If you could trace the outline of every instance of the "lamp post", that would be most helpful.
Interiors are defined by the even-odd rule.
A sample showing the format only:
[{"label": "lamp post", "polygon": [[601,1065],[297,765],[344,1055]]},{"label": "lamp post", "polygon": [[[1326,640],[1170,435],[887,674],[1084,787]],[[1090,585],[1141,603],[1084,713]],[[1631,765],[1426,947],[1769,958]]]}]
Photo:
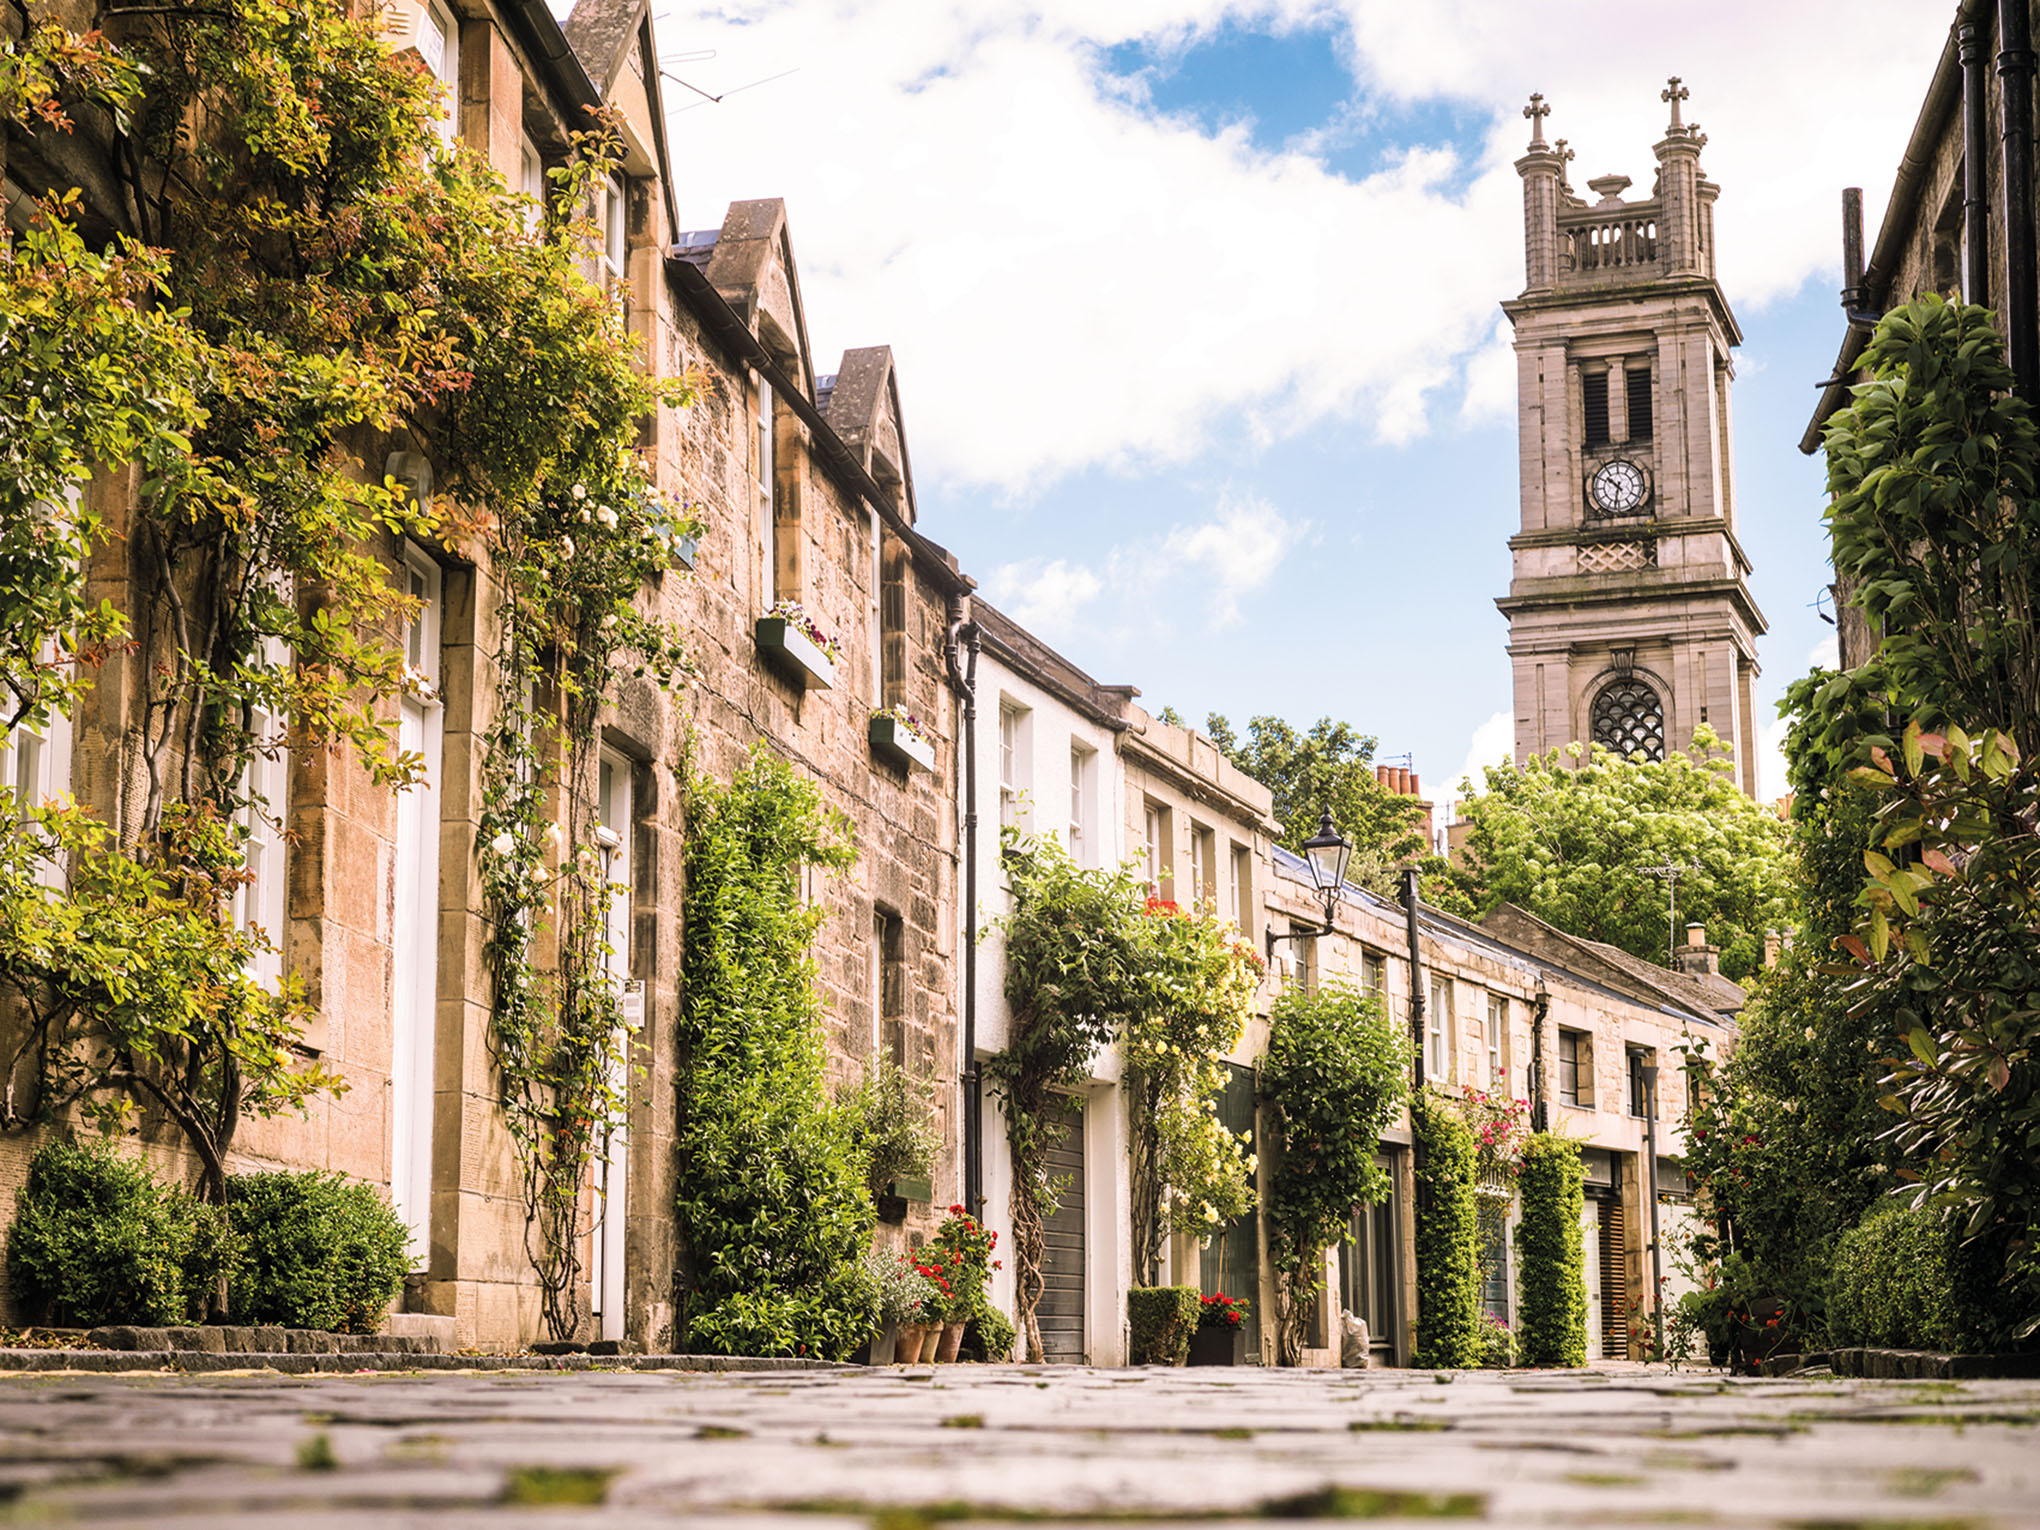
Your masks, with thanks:
[{"label": "lamp post", "polygon": [[1644,1084],[1645,1101],[1644,1130],[1646,1161],[1646,1193],[1648,1197],[1651,1250],[1651,1301],[1658,1356],[1664,1355],[1664,1317],[1662,1309],[1662,1276],[1659,1219],[1656,1130],[1658,1065],[1654,1063],[1644,1063],[1639,1070]]},{"label": "lamp post", "polygon": [[1350,844],[1338,832],[1328,811],[1322,813],[1319,829],[1303,846],[1305,860],[1315,888],[1323,900],[1326,919],[1322,928],[1293,929],[1279,933],[1271,927],[1266,937],[1268,959],[1272,962],[1277,941],[1330,934],[1334,927],[1334,916],[1351,850]]}]

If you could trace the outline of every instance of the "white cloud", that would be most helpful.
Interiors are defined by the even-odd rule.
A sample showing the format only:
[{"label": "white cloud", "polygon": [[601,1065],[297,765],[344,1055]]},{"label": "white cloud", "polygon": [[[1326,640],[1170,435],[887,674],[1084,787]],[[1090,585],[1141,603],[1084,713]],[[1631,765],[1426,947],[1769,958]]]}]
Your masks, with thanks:
[{"label": "white cloud", "polygon": [[1758,734],[1758,799],[1767,803],[1776,801],[1788,791],[1787,766],[1783,747],[1790,720],[1779,716],[1761,725]]},{"label": "white cloud", "polygon": [[1096,599],[1104,586],[1098,576],[1087,568],[1061,560],[1034,558],[998,566],[985,585],[991,602],[1022,625],[1046,637],[1067,633],[1074,627],[1078,609]]},{"label": "white cloud", "polygon": [[1160,550],[1158,572],[1186,568],[1195,572],[1211,593],[1209,604],[1213,625],[1222,628],[1238,624],[1240,598],[1265,586],[1306,528],[1283,517],[1271,503],[1257,497],[1228,490],[1221,494],[1215,518],[1193,526],[1178,525],[1169,531]]},{"label": "white cloud", "polygon": [[1808,655],[1807,667],[1834,670],[1840,668],[1838,634],[1830,632],[1815,645]]},{"label": "white cloud", "polygon": [[1448,785],[1448,795],[1455,799],[1459,797],[1461,781],[1470,778],[1478,792],[1484,785],[1484,770],[1487,766],[1500,764],[1513,754],[1513,719],[1508,711],[1496,711],[1476,728],[1471,737],[1465,760]]},{"label": "white cloud", "polygon": [[[1730,300],[1749,306],[1836,265],[1838,187],[1864,184],[1876,212],[1946,27],[1946,8],[1905,0],[1858,0],[1846,30],[1815,0],[1718,0],[1703,27],[1670,10],[1609,28],[1604,0],[1114,0],[727,0],[663,8],[659,37],[668,52],[714,49],[714,59],[682,66],[690,81],[719,92],[798,70],[711,107],[673,86],[672,148],[682,223],[709,227],[733,198],[785,196],[822,369],[848,344],[891,343],[899,356],[916,461],[925,476],[1022,492],[1087,466],[1128,467],[1195,456],[1220,421],[1243,420],[1265,442],[1334,418],[1379,441],[1407,442],[1428,430],[1433,398],[1464,377],[1471,417],[1494,407],[1493,304],[1521,287],[1520,192],[1512,164],[1527,139],[1518,104],[1535,88],[1557,107],[1549,127],[1577,148],[1574,181],[1615,168],[1649,188],[1663,74],[1683,69],[1709,135],[1706,170],[1724,187],[1716,224]],[[1183,43],[1229,18],[1270,30],[1345,19],[1364,113],[1442,102],[1495,113],[1485,140],[1451,149],[1418,143],[1363,180],[1336,175],[1317,153],[1339,134],[1300,135],[1278,154],[1255,148],[1243,123],[1208,128],[1154,111],[1144,88],[1106,75],[1102,50],[1137,38]]]}]

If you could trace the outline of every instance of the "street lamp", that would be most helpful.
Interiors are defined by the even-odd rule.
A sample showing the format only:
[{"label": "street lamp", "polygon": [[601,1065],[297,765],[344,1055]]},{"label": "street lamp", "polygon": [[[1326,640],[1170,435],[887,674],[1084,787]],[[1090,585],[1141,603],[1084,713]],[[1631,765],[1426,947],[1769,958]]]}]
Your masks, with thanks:
[{"label": "street lamp", "polygon": [[1271,928],[1267,935],[1267,955],[1272,962],[1276,944],[1280,940],[1331,934],[1334,926],[1334,916],[1352,846],[1339,834],[1328,811],[1324,811],[1316,834],[1303,844],[1304,857],[1314,885],[1324,902],[1325,920],[1322,928],[1291,929],[1280,933]]}]

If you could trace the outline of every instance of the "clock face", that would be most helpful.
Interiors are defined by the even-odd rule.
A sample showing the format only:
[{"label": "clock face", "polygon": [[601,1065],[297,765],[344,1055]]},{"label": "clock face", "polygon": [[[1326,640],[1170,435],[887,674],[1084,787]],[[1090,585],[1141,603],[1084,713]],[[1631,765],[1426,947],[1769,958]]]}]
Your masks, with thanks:
[{"label": "clock face", "polygon": [[1640,506],[1645,496],[1646,484],[1643,472],[1636,464],[1623,460],[1616,460],[1605,465],[1592,477],[1591,490],[1595,506],[1606,515],[1621,515],[1631,513]]}]

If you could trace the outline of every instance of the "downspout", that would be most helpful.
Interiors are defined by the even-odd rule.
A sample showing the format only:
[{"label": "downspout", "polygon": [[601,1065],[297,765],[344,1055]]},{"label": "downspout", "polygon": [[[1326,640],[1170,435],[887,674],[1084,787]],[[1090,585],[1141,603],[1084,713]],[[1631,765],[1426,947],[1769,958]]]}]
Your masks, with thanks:
[{"label": "downspout", "polygon": [[2006,290],[2003,304],[2009,357],[2018,395],[2030,403],[2040,394],[2040,289],[2040,269],[2036,269],[2034,198],[2033,52],[2031,48],[2029,0],[2000,0],[1998,70],[2000,81],[2003,198],[2006,262]]},{"label": "downspout", "polygon": [[1425,1003],[1419,940],[1419,871],[1412,866],[1403,870],[1402,900],[1406,910],[1407,944],[1411,986],[1410,1027],[1414,1045],[1413,1090],[1420,1091],[1425,1087],[1424,1042],[1424,1025]]},{"label": "downspout", "polygon": [[[965,945],[959,1082],[961,1087],[964,1161],[963,1203],[973,1216],[982,1217],[981,1073],[975,1056],[977,981],[977,884],[978,850],[976,715],[975,678],[981,638],[975,623],[967,623],[964,596],[959,592],[950,594],[945,655],[951,685],[962,700]],[[968,648],[967,664],[959,651]]]},{"label": "downspout", "polygon": [[1978,16],[1961,20],[1956,29],[1962,75],[1962,121],[1964,156],[1964,300],[1971,304],[1989,306],[1989,208],[1987,168],[1987,110],[1988,24],[1980,11]]},{"label": "downspout", "polygon": [[1550,1002],[1549,990],[1541,974],[1537,985],[1532,1020],[1532,1068],[1531,1089],[1533,1130],[1540,1133],[1549,1130],[1548,1094],[1545,1067],[1546,1050],[1545,1042]]}]

